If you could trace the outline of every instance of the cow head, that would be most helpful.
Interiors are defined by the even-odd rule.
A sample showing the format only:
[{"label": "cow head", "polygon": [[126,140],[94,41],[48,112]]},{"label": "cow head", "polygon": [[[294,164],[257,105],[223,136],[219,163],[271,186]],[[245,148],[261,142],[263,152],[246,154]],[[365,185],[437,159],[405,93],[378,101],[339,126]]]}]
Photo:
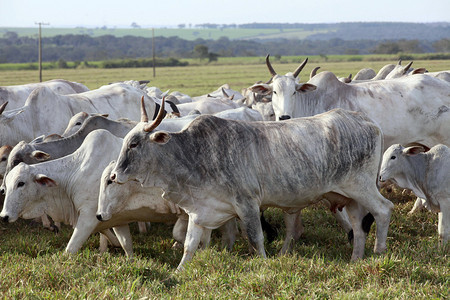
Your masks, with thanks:
[{"label": "cow head", "polygon": [[[16,166],[20,163],[23,162],[27,164],[34,164],[42,162],[50,159],[50,155],[42,151],[36,150],[33,144],[21,141],[10,151],[5,170],[5,176]],[[6,188],[3,181],[1,188],[6,191]]]},{"label": "cow head", "polygon": [[421,153],[423,153],[430,149],[425,146],[421,145],[414,145],[406,148],[399,144],[394,144],[389,147],[383,154],[382,162],[380,170],[380,181],[383,182],[388,180],[392,180],[398,185],[403,188],[407,188],[409,186],[409,180],[405,174],[412,174],[411,165],[409,161],[409,157],[415,156]]},{"label": "cow head", "polygon": [[12,149],[12,147],[8,145],[3,145],[5,146],[0,147],[0,179],[3,179],[4,176],[6,171],[7,164],[8,158]]},{"label": "cow head", "polygon": [[163,156],[162,150],[158,146],[162,145],[168,142],[170,138],[169,134],[165,132],[153,132],[161,122],[164,115],[164,109],[165,97],[163,97],[158,115],[152,123],[148,123],[148,119],[143,100],[141,100],[141,122],[136,125],[124,138],[120,154],[114,169],[111,174],[110,179],[115,182],[121,184],[135,179],[142,183],[148,180],[147,176],[148,172],[147,168],[157,164],[158,158]]},{"label": "cow head", "polygon": [[45,212],[45,204],[42,200],[42,189],[54,187],[58,184],[54,180],[42,174],[35,174],[30,166],[22,163],[15,168],[5,177],[4,184],[6,188],[5,202],[0,217],[6,222],[14,222],[20,217],[27,219],[39,217]]},{"label": "cow head", "polygon": [[279,121],[294,118],[294,109],[296,104],[298,95],[307,92],[315,90],[317,86],[307,83],[301,84],[297,82],[297,78],[300,72],[308,62],[306,58],[293,73],[289,73],[283,76],[276,73],[271,64],[269,58],[268,54],[266,58],[266,63],[270,73],[272,76],[271,80],[267,83],[259,83],[252,86],[249,88],[254,92],[263,95],[272,95],[272,103],[276,121]]},{"label": "cow head", "polygon": [[133,205],[127,201],[132,194],[136,193],[136,190],[138,183],[133,181],[130,181],[125,184],[118,184],[111,180],[111,176],[113,169],[116,165],[116,161],[111,161],[110,163],[104,170],[101,177],[100,189],[98,203],[98,207],[96,215],[97,219],[101,221],[106,221],[111,219],[112,215],[118,213],[124,209],[128,205]]}]

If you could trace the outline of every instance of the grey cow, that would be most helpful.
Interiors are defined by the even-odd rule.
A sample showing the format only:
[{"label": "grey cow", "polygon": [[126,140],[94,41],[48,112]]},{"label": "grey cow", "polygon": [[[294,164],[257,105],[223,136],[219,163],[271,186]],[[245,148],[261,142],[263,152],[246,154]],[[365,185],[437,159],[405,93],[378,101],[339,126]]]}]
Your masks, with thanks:
[{"label": "grey cow", "polygon": [[159,122],[147,123],[141,122],[126,136],[116,165],[110,178],[117,183],[124,183],[130,180],[137,180],[145,187],[161,187],[164,192],[163,197],[184,209],[189,216],[189,222],[183,257],[177,269],[182,269],[185,262],[191,259],[205,230],[214,229],[236,216],[240,218],[250,242],[262,257],[266,256],[263,243],[263,236],[259,215],[260,208],[277,207],[287,210],[303,208],[324,198],[330,201],[334,209],[346,206],[354,232],[354,245],[352,260],[363,258],[365,237],[361,224],[366,209],[374,215],[377,225],[377,239],[374,252],[385,251],[388,227],[393,204],[379,193],[376,185],[378,170],[382,152],[382,132],[372,121],[358,113],[338,109],[317,116],[280,122],[257,122],[249,123],[222,119],[212,116],[200,116],[178,134],[155,130]]},{"label": "grey cow", "polygon": [[414,146],[406,148],[399,144],[396,144],[389,147],[384,153],[380,173],[380,181],[392,180],[402,188],[411,189],[415,195],[425,200],[428,207],[434,212],[438,212],[439,216],[438,233],[444,244],[448,242],[450,237],[450,149],[446,146],[441,144],[433,147],[425,153],[425,148],[420,146]]}]

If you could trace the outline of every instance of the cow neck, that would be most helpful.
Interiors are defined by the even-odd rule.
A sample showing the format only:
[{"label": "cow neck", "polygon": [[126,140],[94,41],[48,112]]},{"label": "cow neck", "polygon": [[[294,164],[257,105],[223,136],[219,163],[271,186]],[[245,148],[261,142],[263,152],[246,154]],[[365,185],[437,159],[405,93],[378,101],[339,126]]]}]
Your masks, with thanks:
[{"label": "cow neck", "polygon": [[[6,122],[0,129],[0,137],[3,145],[15,145],[21,141],[26,140],[30,141],[38,135],[34,130],[35,126],[32,118],[30,112],[30,107],[24,105],[24,111],[19,114],[14,116],[12,120]],[[33,131],[29,130],[33,127]]]},{"label": "cow neck", "polygon": [[410,156],[406,156],[408,164],[408,170],[405,172],[410,175],[408,180],[411,185],[413,192],[419,197],[428,198],[428,191],[426,187],[427,185],[427,174],[425,168],[429,163],[429,155],[425,153],[421,153],[416,155]]},{"label": "cow neck", "polygon": [[64,164],[49,164],[55,161],[45,162],[34,166],[37,170],[36,174],[40,173],[45,174],[51,174],[50,177],[59,184],[55,187],[43,187],[48,189],[48,197],[45,197],[46,206],[45,213],[51,216],[54,221],[61,221],[72,226],[77,223],[78,215],[78,211],[70,194],[67,189],[69,180],[65,177],[68,177],[66,173],[70,174],[73,172],[68,172],[68,166]]}]

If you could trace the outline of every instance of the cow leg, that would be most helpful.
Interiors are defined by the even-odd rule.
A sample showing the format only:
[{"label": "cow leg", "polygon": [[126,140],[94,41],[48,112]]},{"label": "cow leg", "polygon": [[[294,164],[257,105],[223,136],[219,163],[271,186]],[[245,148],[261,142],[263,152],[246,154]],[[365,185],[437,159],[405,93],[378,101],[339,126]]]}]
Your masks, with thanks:
[{"label": "cow leg", "polygon": [[[99,232],[101,233],[100,237],[100,247],[102,247],[102,238],[105,239],[106,243],[109,241],[113,247],[121,247],[120,243],[117,237],[112,233],[110,229],[106,229]],[[100,250],[101,252],[103,251],[101,250]],[[107,248],[107,243],[106,246]],[[106,252],[106,249],[105,250]]]},{"label": "cow leg", "polygon": [[99,249],[100,253],[103,253],[107,251],[108,247],[108,240],[104,234],[100,233],[99,236],[100,236]]},{"label": "cow leg", "polygon": [[195,224],[191,217],[189,218],[187,231],[184,246],[184,251],[182,259],[180,263],[177,268],[177,271],[182,271],[185,263],[191,260],[193,256],[199,245],[202,235],[203,235],[204,227],[199,225]]},{"label": "cow leg", "polygon": [[342,211],[336,210],[338,211],[332,213],[335,217],[338,223],[346,233],[349,233],[351,231],[352,227],[349,220],[349,217],[345,208],[344,207]]},{"label": "cow leg", "polygon": [[127,256],[127,257],[132,259],[133,255],[132,242],[132,240],[128,223],[127,225],[113,227],[113,231],[114,231],[120,244],[124,250]]},{"label": "cow leg", "polygon": [[371,178],[365,178],[365,176],[360,176],[355,180],[353,189],[347,192],[350,198],[355,199],[358,203],[366,208],[373,216],[377,225],[376,236],[376,241],[374,249],[374,253],[383,253],[386,249],[386,242],[390,219],[393,207],[394,207],[393,203],[386,199],[380,194],[375,185],[371,186],[369,184],[374,180]]},{"label": "cow leg", "polygon": [[352,225],[353,233],[353,250],[351,260],[354,261],[360,259],[364,256],[364,252],[366,239],[366,235],[362,227],[362,221],[364,216],[366,212],[363,207],[356,202],[352,201],[346,205],[348,216]]},{"label": "cow leg", "polygon": [[229,250],[227,251],[231,251],[234,244],[235,243],[238,232],[236,218],[232,218],[232,219],[228,221],[223,225],[220,227],[220,231],[222,236],[222,248]]},{"label": "cow leg", "polygon": [[246,201],[238,199],[235,209],[237,214],[241,220],[241,223],[243,226],[250,244],[258,253],[261,257],[266,258],[266,255],[264,247],[264,237],[261,225],[260,216],[260,211],[259,207],[256,202],[250,199]]},{"label": "cow leg", "polygon": [[67,252],[72,253],[76,253],[80,249],[83,244],[88,238],[98,224],[100,222],[96,221],[95,215],[90,216],[80,215],[76,224],[74,228],[74,231],[65,250]]},{"label": "cow leg", "polygon": [[147,229],[146,222],[138,222],[139,233],[147,233]]},{"label": "cow leg", "polygon": [[284,220],[286,228],[286,236],[284,241],[283,246],[278,255],[284,255],[291,251],[291,246],[293,242],[297,241],[300,237],[304,230],[302,223],[301,214],[301,209],[298,212],[291,214],[284,212]]},{"label": "cow leg", "polygon": [[419,211],[423,209],[424,205],[424,200],[418,197],[417,197],[413,207],[408,213],[408,215],[410,215],[416,212],[417,211]]},{"label": "cow leg", "polygon": [[438,233],[443,245],[445,246],[448,242],[450,238],[450,199],[446,198],[448,199],[445,199],[439,203],[441,211],[438,214]]},{"label": "cow leg", "polygon": [[212,230],[210,229],[204,228],[203,231],[203,233],[201,237],[200,244],[200,249],[205,249],[209,246],[211,238],[211,234]]},{"label": "cow leg", "polygon": [[184,245],[187,230],[188,224],[188,220],[183,218],[178,218],[174,226],[172,231],[173,237],[176,241],[172,247],[175,248]]}]

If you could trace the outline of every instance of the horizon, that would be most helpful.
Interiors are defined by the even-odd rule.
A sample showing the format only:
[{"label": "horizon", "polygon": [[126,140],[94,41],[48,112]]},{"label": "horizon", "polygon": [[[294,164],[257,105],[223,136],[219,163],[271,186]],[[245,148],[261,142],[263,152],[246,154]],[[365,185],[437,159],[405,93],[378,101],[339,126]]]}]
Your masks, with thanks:
[{"label": "horizon", "polygon": [[[192,25],[191,27],[185,26],[187,27],[181,29],[205,29],[197,26],[209,24],[214,25],[238,25],[236,26],[251,24],[290,24],[288,25],[297,24],[304,24],[308,25],[319,24],[317,25],[323,24],[330,25],[334,24],[357,23],[400,23],[423,24],[450,24],[450,21],[417,22],[395,21],[344,21],[342,22],[318,22],[314,23],[304,22],[260,22],[242,23],[238,24],[234,23],[205,23],[187,24],[179,23],[181,24],[155,25],[139,25],[138,29],[164,28],[171,29],[180,29],[179,25]],[[53,26],[49,25],[44,25],[44,28],[72,28],[74,29],[79,28],[92,29],[96,29],[104,27],[112,29],[130,29],[134,27],[130,25],[98,26],[69,25]],[[0,28],[35,28],[38,24],[33,25],[35,26],[4,26],[0,25]],[[226,29],[232,29],[231,27]]]}]

